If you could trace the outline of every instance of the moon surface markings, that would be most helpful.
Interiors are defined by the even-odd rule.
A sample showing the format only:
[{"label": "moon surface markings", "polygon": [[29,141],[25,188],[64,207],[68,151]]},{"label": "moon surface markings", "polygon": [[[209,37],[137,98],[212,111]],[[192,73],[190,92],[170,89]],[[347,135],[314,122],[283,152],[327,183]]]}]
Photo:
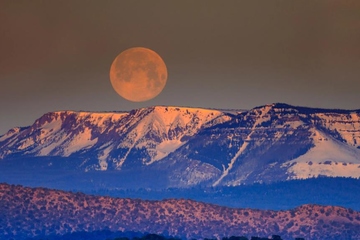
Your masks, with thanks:
[{"label": "moon surface markings", "polygon": [[155,52],[149,49],[140,47],[128,49],[118,55],[113,62],[110,69],[110,81],[115,91],[121,96],[129,101],[140,102],[149,100],[161,93],[167,82],[167,69],[165,64],[161,57]]}]

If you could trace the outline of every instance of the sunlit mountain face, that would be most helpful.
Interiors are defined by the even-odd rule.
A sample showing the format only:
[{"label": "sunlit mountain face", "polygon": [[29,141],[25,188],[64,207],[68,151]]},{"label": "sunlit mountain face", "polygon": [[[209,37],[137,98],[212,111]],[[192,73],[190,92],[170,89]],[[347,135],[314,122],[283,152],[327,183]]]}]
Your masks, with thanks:
[{"label": "sunlit mountain face", "polygon": [[64,184],[75,185],[72,176],[84,176],[84,180],[93,173],[103,177],[103,182],[98,184],[117,186],[117,182],[110,183],[112,178],[120,179],[118,186],[127,187],[147,187],[156,188],[206,186],[235,186],[260,182],[266,183],[323,176],[335,177],[339,176],[356,178],[360,177],[360,111],[317,109],[290,106],[285,104],[271,104],[248,110],[221,110],[165,106],[160,106],[138,109],[128,112],[114,112],[98,113],[65,111],[48,113],[39,118],[31,126],[11,129],[4,135],[0,137],[0,147],[2,182],[11,179],[11,174],[21,173],[24,180],[21,184],[32,183],[34,171],[38,172],[36,179],[49,183],[48,178],[55,176]]}]

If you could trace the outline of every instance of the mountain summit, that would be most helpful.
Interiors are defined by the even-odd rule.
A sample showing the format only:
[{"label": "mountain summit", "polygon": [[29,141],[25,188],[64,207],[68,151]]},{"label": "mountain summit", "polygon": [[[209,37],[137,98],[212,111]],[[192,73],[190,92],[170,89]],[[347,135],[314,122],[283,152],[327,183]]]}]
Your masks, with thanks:
[{"label": "mountain summit", "polygon": [[132,181],[139,186],[143,186],[144,176],[157,175],[153,186],[158,184],[168,187],[186,187],[198,185],[233,185],[324,176],[360,177],[360,110],[337,110],[297,107],[285,104],[271,104],[244,111],[221,110],[166,106],[158,106],[133,110],[129,112],[111,112],[101,113],[66,111],[50,112],[37,119],[32,126],[12,129],[0,137],[0,169],[8,174],[22,168],[25,175],[35,169],[44,171],[51,170],[54,174],[67,170],[80,174],[97,172],[127,176],[136,176]]}]

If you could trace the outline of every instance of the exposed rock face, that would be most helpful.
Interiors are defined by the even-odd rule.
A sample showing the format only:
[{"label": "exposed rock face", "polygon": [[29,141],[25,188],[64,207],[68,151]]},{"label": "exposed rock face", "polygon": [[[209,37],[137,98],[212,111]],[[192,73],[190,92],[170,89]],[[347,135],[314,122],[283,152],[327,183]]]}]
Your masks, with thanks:
[{"label": "exposed rock face", "polygon": [[[72,169],[82,174],[86,172],[99,171],[107,172],[116,170],[120,176],[125,172],[137,175],[139,171],[156,172],[161,178],[161,183],[169,187],[186,187],[198,185],[238,185],[243,183],[264,182],[302,178],[316,177],[320,175],[331,176],[360,177],[360,110],[330,110],[296,107],[284,104],[273,104],[255,108],[247,111],[232,111],[190,108],[168,107],[155,107],[140,109],[122,113],[98,113],[65,111],[48,113],[37,120],[31,127],[11,129],[7,134],[0,137],[0,163],[9,166],[14,162],[14,168],[18,167],[20,159],[32,158],[34,164],[28,168],[36,168],[57,170]],[[139,176],[137,185],[142,186],[143,178]]]},{"label": "exposed rock face", "polygon": [[360,239],[360,213],[346,208],[312,205],[305,205],[289,211],[266,211],[247,209],[234,209],[188,200],[176,200],[150,201],[91,196],[82,194],[51,190],[42,188],[26,188],[19,186],[0,184],[0,239],[9,239],[13,237],[18,239],[45,234],[62,234],[77,231],[92,231],[106,229],[114,231],[135,231],[165,234],[187,238],[219,237],[236,235],[255,236],[269,236],[273,234],[281,235],[285,239],[293,239],[298,236],[307,239]]}]

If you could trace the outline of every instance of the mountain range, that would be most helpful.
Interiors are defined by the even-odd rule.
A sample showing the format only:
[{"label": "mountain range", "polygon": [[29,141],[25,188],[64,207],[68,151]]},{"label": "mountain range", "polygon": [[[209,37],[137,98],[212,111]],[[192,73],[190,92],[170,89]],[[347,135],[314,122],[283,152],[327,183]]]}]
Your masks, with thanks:
[{"label": "mountain range", "polygon": [[83,187],[79,182],[96,184],[103,187],[158,188],[203,186],[235,186],[262,182],[267,183],[297,179],[304,179],[322,176],[360,178],[360,110],[339,110],[298,107],[280,103],[261,106],[250,110],[222,110],[166,106],[158,106],[138,109],[127,112],[106,112],[102,113],[67,111],[50,112],[43,115],[30,126],[13,128],[0,137],[0,181],[26,184],[38,181],[46,182],[48,187],[58,187],[59,184]]}]

